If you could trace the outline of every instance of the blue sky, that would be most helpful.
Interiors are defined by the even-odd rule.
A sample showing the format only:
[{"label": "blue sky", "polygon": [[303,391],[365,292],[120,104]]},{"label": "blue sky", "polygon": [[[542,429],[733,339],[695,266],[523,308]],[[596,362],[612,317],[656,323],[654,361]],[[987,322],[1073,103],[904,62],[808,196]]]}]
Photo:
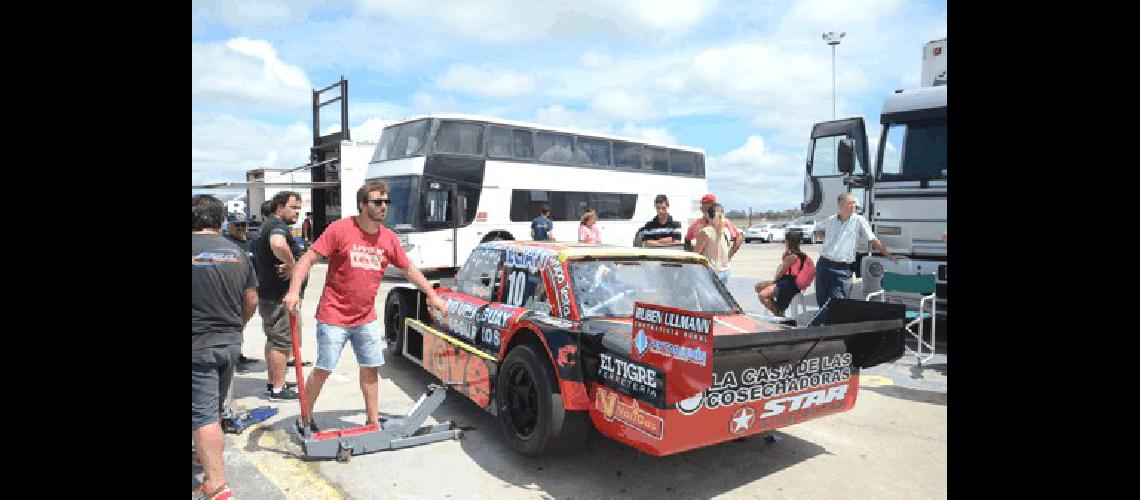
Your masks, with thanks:
[{"label": "blue sky", "polygon": [[[946,3],[887,0],[842,1],[588,0],[561,1],[491,0],[225,1],[193,1],[192,26],[192,182],[243,181],[246,169],[295,167],[306,163],[311,142],[311,90],[332,84],[343,74],[349,82],[350,124],[353,138],[375,140],[386,123],[426,112],[472,113],[624,135],[705,149],[709,187],[729,209],[784,209],[798,206],[803,190],[803,166],[811,124],[832,118],[831,50],[821,38],[822,31],[846,31],[836,59],[839,117],[865,116],[870,136],[878,135],[877,117],[883,97],[894,89],[918,87],[923,44],[946,36]],[[338,117],[332,109],[322,115],[323,134]]]}]

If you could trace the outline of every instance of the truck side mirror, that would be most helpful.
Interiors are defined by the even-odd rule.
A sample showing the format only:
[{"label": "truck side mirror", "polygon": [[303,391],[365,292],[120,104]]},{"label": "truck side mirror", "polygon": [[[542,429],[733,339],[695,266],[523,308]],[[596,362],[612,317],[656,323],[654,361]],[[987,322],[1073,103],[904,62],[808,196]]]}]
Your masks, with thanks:
[{"label": "truck side mirror", "polygon": [[839,141],[837,154],[838,166],[838,172],[845,174],[851,174],[854,170],[854,143],[853,139],[844,139]]}]

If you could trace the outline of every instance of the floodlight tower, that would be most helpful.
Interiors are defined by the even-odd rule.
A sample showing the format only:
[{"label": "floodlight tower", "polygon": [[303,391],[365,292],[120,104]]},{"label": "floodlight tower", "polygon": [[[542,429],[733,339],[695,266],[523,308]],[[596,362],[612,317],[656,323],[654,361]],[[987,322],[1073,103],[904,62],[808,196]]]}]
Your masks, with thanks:
[{"label": "floodlight tower", "polygon": [[845,35],[845,32],[841,32],[837,33],[832,31],[833,32],[827,32],[822,34],[822,37],[832,49],[832,58],[833,100],[833,119],[836,119],[836,88],[835,61],[836,47],[840,44],[841,40]]}]

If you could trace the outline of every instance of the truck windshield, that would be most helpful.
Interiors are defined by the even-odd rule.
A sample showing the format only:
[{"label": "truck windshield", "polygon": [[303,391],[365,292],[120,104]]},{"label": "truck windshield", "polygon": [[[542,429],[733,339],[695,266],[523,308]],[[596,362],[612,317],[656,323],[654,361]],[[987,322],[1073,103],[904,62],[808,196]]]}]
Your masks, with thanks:
[{"label": "truck windshield", "polygon": [[570,273],[581,318],[600,317],[632,317],[635,301],[689,310],[721,314],[738,312],[735,305],[716,284],[716,278],[706,266],[700,263],[645,260],[611,260],[607,261],[575,261],[570,264]]},{"label": "truck windshield", "polygon": [[[378,178],[388,183],[389,189],[389,197],[391,201],[384,224],[394,231],[409,231],[416,228],[416,220],[419,195],[420,176],[410,175]],[[350,195],[355,197],[355,192]]]},{"label": "truck windshield", "polygon": [[947,175],[947,127],[946,117],[927,120],[889,124],[883,141],[882,161],[878,176],[882,180],[902,180],[945,179]]}]

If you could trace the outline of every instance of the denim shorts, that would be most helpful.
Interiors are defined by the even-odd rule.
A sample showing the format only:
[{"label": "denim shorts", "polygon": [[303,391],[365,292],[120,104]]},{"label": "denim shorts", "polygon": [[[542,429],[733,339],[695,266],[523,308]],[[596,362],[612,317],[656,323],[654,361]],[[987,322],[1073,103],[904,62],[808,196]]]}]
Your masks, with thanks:
[{"label": "denim shorts", "polygon": [[379,320],[372,321],[355,327],[344,327],[317,322],[318,359],[313,367],[329,372],[334,371],[346,342],[351,341],[359,367],[379,367],[385,363],[383,352],[386,344],[380,331]]}]

